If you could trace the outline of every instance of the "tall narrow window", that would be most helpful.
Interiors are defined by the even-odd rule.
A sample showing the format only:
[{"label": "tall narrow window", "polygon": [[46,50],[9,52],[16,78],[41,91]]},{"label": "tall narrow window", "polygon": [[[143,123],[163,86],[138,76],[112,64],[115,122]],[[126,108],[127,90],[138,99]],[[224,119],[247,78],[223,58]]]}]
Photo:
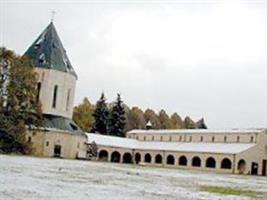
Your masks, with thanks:
[{"label": "tall narrow window", "polygon": [[57,94],[58,90],[58,86],[56,84],[54,88],[53,98],[53,102],[52,107],[55,108],[56,108]]},{"label": "tall narrow window", "polygon": [[37,85],[37,90],[36,101],[39,102],[40,95],[41,87],[41,82],[38,82]]},{"label": "tall narrow window", "polygon": [[254,141],[254,137],[252,136],[251,135],[250,142],[252,143]]},{"label": "tall narrow window", "polygon": [[70,97],[71,89],[68,89],[67,96],[66,107],[66,111],[70,110],[69,109]]}]

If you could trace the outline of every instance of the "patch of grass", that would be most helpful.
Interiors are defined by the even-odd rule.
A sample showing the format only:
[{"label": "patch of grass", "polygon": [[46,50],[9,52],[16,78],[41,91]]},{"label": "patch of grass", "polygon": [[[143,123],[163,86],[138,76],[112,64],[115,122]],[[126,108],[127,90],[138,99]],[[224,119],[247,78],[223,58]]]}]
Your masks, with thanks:
[{"label": "patch of grass", "polygon": [[243,190],[236,188],[227,187],[215,186],[200,186],[200,190],[206,192],[221,194],[226,195],[244,196],[252,197],[253,198],[261,196],[265,193],[261,192],[260,192],[249,190]]}]

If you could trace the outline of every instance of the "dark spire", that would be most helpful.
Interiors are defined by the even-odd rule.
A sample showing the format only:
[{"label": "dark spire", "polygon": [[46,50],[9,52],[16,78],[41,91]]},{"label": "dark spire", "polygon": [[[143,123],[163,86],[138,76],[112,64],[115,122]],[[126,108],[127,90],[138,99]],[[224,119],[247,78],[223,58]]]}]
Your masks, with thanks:
[{"label": "dark spire", "polygon": [[28,49],[25,53],[24,55],[25,55],[32,59],[35,67],[58,70],[61,71],[72,74],[77,77],[77,76],[71,64],[64,48],[57,33],[54,25],[52,21],[51,22],[46,28],[34,42]]}]

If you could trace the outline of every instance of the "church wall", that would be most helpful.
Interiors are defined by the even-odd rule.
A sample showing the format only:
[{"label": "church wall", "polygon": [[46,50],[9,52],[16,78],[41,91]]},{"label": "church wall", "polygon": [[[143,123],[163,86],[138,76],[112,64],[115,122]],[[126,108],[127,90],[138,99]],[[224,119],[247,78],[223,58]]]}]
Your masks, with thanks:
[{"label": "church wall", "polygon": [[[74,98],[76,83],[76,78],[74,75],[56,70],[51,69],[35,68],[36,71],[39,75],[39,81],[41,84],[41,88],[39,98],[42,104],[42,110],[44,114],[49,114],[66,117],[71,119],[73,114],[73,110]],[[54,88],[57,84],[58,88],[56,102],[56,106],[54,109],[53,104]]]},{"label": "church wall", "polygon": [[[242,159],[245,160],[246,164],[245,171],[242,173],[247,174],[251,174],[252,172],[252,163],[257,163],[258,167],[258,175],[262,175],[263,167],[263,160],[266,160],[267,162],[267,134],[266,132],[264,133],[258,134],[258,141],[257,145],[241,153],[236,156],[236,163],[238,163],[238,161]],[[235,169],[236,173],[239,173],[238,166],[237,164]],[[267,169],[265,169],[266,175],[267,173]]]},{"label": "church wall", "polygon": [[57,145],[61,147],[61,153],[60,157],[62,158],[75,159],[80,151],[86,151],[86,147],[85,143],[87,139],[85,135],[75,134],[71,134],[67,132],[48,131],[29,131],[26,137],[26,138],[31,137],[31,139],[33,150],[32,155],[46,157],[54,157],[54,152],[56,144]]}]

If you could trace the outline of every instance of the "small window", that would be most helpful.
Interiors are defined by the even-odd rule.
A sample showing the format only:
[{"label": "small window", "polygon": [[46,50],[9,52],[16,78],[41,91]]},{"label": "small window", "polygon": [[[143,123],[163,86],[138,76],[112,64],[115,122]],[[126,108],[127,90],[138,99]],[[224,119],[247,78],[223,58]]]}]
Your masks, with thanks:
[{"label": "small window", "polygon": [[31,142],[32,140],[32,138],[30,137],[28,137],[28,142]]},{"label": "small window", "polygon": [[154,141],[154,136],[152,136],[152,141]]},{"label": "small window", "polygon": [[192,142],[192,136],[189,137],[189,142]]},{"label": "small window", "polygon": [[163,136],[162,137],[161,135],[160,140],[163,141]]},{"label": "small window", "polygon": [[172,141],[172,137],[170,135],[169,139],[170,143]]},{"label": "small window", "polygon": [[144,141],[146,141],[146,136],[144,136]]},{"label": "small window", "polygon": [[251,136],[250,141],[252,144],[254,142],[254,138],[255,137]]},{"label": "small window", "polygon": [[182,136],[180,136],[179,139],[179,141],[182,141]]},{"label": "small window", "polygon": [[137,141],[139,138],[137,135],[136,137]]},{"label": "small window", "polygon": [[240,140],[240,136],[237,136],[237,142],[241,141]]},{"label": "small window", "polygon": [[54,88],[53,98],[52,107],[55,108],[56,108],[57,99],[58,87],[59,86],[55,85]]},{"label": "small window", "polygon": [[215,137],[213,135],[212,140],[213,143],[215,141]]},{"label": "small window", "polygon": [[201,142],[203,142],[203,136],[201,136],[200,139]]},{"label": "small window", "polygon": [[227,142],[227,136],[224,136],[224,142]]},{"label": "small window", "polygon": [[49,141],[47,141],[46,144],[46,146],[49,146]]}]

